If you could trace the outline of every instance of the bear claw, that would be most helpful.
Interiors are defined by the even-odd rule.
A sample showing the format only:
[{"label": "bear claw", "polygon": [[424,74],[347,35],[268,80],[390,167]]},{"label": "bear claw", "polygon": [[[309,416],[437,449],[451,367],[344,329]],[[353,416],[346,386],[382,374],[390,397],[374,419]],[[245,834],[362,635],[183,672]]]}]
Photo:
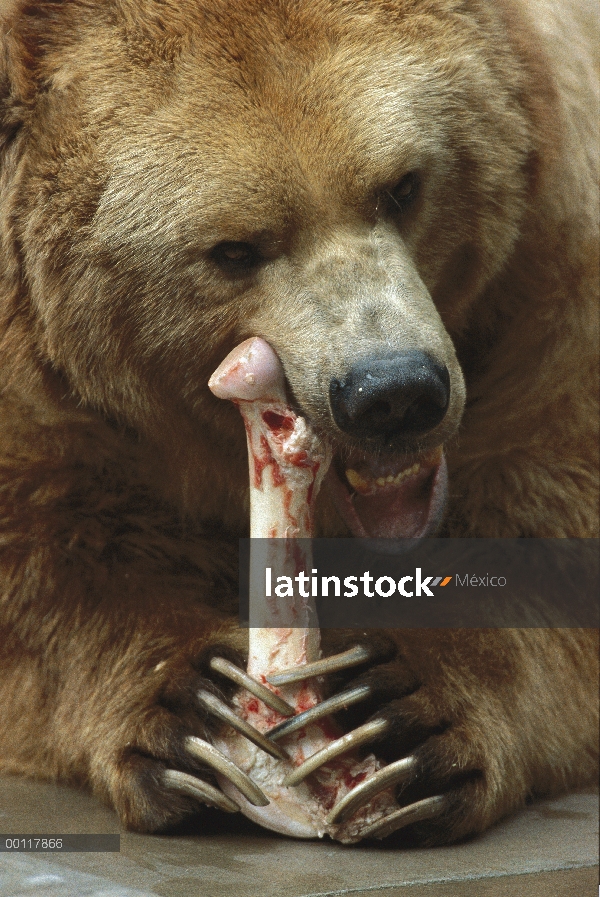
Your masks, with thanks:
[{"label": "bear claw", "polygon": [[219,750],[209,743],[194,736],[189,736],[186,740],[186,748],[188,752],[208,765],[231,782],[253,806],[267,806],[270,802],[268,798],[260,788],[235,764]]},{"label": "bear claw", "polygon": [[299,785],[309,775],[314,772],[320,767],[344,753],[351,751],[381,735],[388,727],[388,721],[381,719],[375,719],[361,726],[333,741],[325,747],[313,754],[283,780],[283,785],[287,787]]},{"label": "bear claw", "polygon": [[372,688],[366,684],[339,693],[284,721],[268,731],[268,740],[275,741],[321,718],[339,710],[343,710],[368,697],[372,694]]},{"label": "bear claw", "polygon": [[339,823],[350,817],[359,807],[383,790],[404,781],[412,775],[416,766],[416,758],[409,756],[384,767],[369,778],[358,785],[337,803],[325,820],[330,824]]},{"label": "bear claw", "polygon": [[294,715],[295,711],[293,707],[256,680],[251,677],[244,671],[229,661],[218,657],[213,657],[210,662],[210,669],[220,673],[253,694],[269,707],[284,716],[289,717]]},{"label": "bear claw", "polygon": [[200,690],[197,694],[198,699],[206,709],[223,722],[231,726],[251,741],[276,759],[285,760],[287,756],[286,752],[263,735],[253,726],[241,718],[226,704],[208,691]]},{"label": "bear claw", "polygon": [[430,819],[440,814],[446,808],[447,800],[444,795],[436,795],[416,802],[400,809],[364,828],[361,833],[363,838],[371,838],[382,839],[402,828],[412,824]]},{"label": "bear claw", "polygon": [[[265,736],[235,713],[226,703],[204,689],[198,690],[197,697],[206,709],[223,722],[231,726],[276,759],[289,760],[286,752],[273,742],[327,715],[363,700],[373,692],[370,686],[361,685],[333,696],[277,725]],[[417,762],[415,756],[408,756],[388,765],[358,785],[335,805],[326,818],[327,825],[343,823],[379,793],[410,778],[414,773]],[[388,726],[386,719],[375,719],[347,733],[311,756],[284,779],[283,787],[295,787],[319,768],[342,754],[355,749],[382,734]],[[188,750],[227,778],[256,806],[265,806],[266,796],[248,776],[213,746],[196,738],[189,738],[187,744]],[[403,807],[364,829],[361,837],[382,838],[407,825],[431,818],[441,812],[446,803],[442,794]],[[299,680],[299,672],[306,678],[355,666],[372,656],[372,652],[362,646],[355,647],[305,667],[292,668],[280,674],[287,683]],[[237,809],[236,803],[213,787],[187,774],[167,769],[164,779],[171,787],[231,812]],[[213,657],[211,667],[262,698],[264,686],[224,658]],[[270,705],[277,696],[265,689]]]},{"label": "bear claw", "polygon": [[238,812],[240,808],[233,800],[211,785],[187,773],[172,769],[167,769],[163,772],[162,781],[167,787],[197,799],[204,803],[229,812]]},{"label": "bear claw", "polygon": [[337,671],[361,664],[371,659],[373,655],[369,649],[361,645],[357,645],[341,653],[309,663],[289,668],[280,672],[266,677],[269,683],[276,686],[291,684],[309,678]]}]

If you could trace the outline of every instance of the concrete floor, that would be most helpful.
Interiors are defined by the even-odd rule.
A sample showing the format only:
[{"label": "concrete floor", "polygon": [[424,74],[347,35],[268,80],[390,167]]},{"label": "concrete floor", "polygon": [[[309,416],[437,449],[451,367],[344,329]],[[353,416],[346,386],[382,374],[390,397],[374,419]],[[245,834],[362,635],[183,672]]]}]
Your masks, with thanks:
[{"label": "concrete floor", "polygon": [[[468,844],[429,850],[400,849],[378,844],[347,848],[330,842],[297,842],[271,835],[243,819],[215,814],[209,836],[195,836],[193,825],[177,836],[143,836],[122,832],[120,853],[0,853],[0,897],[343,897],[568,897],[595,897],[598,884],[598,797],[593,793],[581,793],[535,804]],[[89,796],[69,789],[7,777],[0,780],[0,834],[67,833],[119,833],[116,816]]]}]

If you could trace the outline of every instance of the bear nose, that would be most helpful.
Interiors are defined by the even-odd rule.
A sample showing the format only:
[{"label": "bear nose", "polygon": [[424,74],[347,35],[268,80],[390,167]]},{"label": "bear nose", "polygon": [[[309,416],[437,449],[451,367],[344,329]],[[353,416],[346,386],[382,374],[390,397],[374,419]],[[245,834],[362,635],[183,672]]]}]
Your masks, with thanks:
[{"label": "bear nose", "polygon": [[424,435],[440,423],[447,411],[450,395],[450,379],[448,369],[421,351],[411,350],[385,357],[377,356],[359,360],[342,380],[332,379],[330,386],[330,399],[334,419],[339,428],[352,436],[388,440],[395,437]]}]

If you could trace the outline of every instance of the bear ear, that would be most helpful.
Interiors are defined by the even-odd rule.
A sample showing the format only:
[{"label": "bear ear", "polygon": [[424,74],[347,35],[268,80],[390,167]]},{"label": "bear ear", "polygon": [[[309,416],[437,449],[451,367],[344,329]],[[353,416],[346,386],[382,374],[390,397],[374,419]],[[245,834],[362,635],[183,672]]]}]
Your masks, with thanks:
[{"label": "bear ear", "polygon": [[65,43],[65,37],[77,37],[77,28],[75,24],[78,14],[94,13],[112,5],[108,0],[0,0],[0,156],[33,110],[39,95],[52,89],[52,80],[49,75],[53,50]]},{"label": "bear ear", "polygon": [[27,97],[31,95],[31,78],[27,77],[27,60],[19,33],[19,16],[22,6],[21,0],[0,0],[0,158],[3,150],[18,130],[24,119],[27,105]]},{"label": "bear ear", "polygon": [[44,54],[47,43],[49,26],[56,25],[67,0],[40,0],[36,3],[29,0],[0,0],[0,155],[19,129],[35,100],[39,75],[40,61]]}]

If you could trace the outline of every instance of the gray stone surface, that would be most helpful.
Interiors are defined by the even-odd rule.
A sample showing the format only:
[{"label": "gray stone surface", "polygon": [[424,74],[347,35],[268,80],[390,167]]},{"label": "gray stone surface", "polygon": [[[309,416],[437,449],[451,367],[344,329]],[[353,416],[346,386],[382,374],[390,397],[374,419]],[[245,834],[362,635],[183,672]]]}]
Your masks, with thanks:
[{"label": "gray stone surface", "polygon": [[[127,833],[121,834],[121,853],[0,854],[0,897],[257,897],[377,897],[549,897],[595,897],[597,885],[598,839],[598,797],[588,792],[536,803],[470,843],[431,850],[410,850],[370,844],[346,848],[329,842],[296,842],[272,835],[239,818],[213,814],[202,824],[211,830],[201,838],[191,826],[176,836],[144,836]],[[120,831],[115,815],[90,796],[70,789],[8,777],[0,780],[0,834],[47,833],[110,833]]]}]

